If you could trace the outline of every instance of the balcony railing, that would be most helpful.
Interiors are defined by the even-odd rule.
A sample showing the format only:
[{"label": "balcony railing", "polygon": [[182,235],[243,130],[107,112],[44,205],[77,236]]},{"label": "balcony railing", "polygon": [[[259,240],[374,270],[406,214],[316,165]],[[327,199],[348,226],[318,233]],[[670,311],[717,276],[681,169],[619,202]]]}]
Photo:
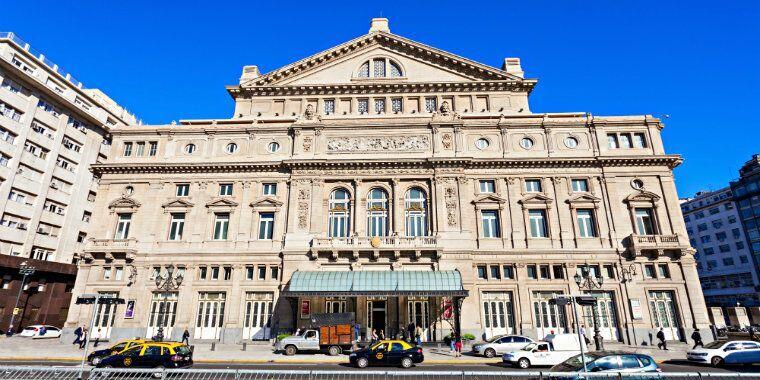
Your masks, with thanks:
[{"label": "balcony railing", "polygon": [[682,239],[677,235],[642,235],[632,234],[629,238],[630,243],[628,247],[632,254],[636,255],[640,254],[644,251],[656,252],[660,254],[665,250],[679,250],[686,253],[690,248],[687,243],[681,241]]},{"label": "balcony railing", "polygon": [[90,239],[84,249],[85,252],[124,252],[135,251],[137,247],[137,240],[133,238],[127,239]]},{"label": "balcony railing", "polygon": [[314,238],[313,243],[313,248],[320,249],[405,249],[428,248],[433,248],[437,246],[437,237],[433,236],[397,236],[367,237],[354,236],[344,238],[322,237]]}]

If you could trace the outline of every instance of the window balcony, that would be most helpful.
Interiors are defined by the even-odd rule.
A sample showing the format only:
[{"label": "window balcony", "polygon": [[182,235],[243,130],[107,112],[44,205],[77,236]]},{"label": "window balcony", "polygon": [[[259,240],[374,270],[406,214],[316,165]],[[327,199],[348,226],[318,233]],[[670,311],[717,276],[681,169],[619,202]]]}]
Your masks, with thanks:
[{"label": "window balcony", "polygon": [[678,235],[645,235],[631,234],[628,239],[628,249],[629,253],[635,256],[639,256],[645,253],[652,253],[656,255],[661,255],[665,253],[665,251],[678,251],[679,255],[683,255],[691,249],[687,241],[683,241]]},{"label": "window balcony", "polygon": [[411,253],[413,258],[418,259],[424,254],[432,256],[440,256],[442,248],[438,244],[438,238],[435,236],[421,236],[417,237],[407,236],[390,236],[376,237],[353,236],[345,238],[317,237],[312,240],[311,257],[316,258],[321,254],[327,254],[333,259],[337,259],[340,254],[349,253],[355,260],[362,253],[371,255],[371,259],[378,259],[381,252],[391,253],[395,258],[399,258],[402,252]]},{"label": "window balcony", "polygon": [[107,260],[114,260],[114,253],[124,254],[124,258],[128,260],[132,259],[137,250],[138,241],[132,237],[127,239],[89,239],[86,244],[83,250],[84,258],[90,260],[96,256],[101,256]]}]

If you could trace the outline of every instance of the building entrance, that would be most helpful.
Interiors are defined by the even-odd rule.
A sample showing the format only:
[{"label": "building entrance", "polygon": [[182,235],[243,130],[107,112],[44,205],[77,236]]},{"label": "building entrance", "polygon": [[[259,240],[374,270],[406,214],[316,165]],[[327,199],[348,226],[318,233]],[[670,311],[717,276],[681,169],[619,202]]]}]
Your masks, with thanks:
[{"label": "building entrance", "polygon": [[379,336],[381,329],[387,333],[388,333],[386,328],[387,304],[386,300],[367,300],[367,339],[371,340],[372,330],[374,329]]}]

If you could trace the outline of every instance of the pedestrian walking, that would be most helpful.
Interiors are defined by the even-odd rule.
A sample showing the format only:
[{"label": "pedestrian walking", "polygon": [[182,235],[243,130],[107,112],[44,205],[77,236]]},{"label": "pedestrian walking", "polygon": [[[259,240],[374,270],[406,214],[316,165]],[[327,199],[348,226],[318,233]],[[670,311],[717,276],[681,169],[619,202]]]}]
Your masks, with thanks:
[{"label": "pedestrian walking", "polygon": [[181,342],[186,344],[189,345],[189,338],[190,334],[187,328],[186,328],[183,333],[182,337],[182,341]]},{"label": "pedestrian walking", "polygon": [[415,341],[417,345],[417,346],[421,346],[422,342],[422,337],[423,331],[421,327],[419,326],[417,326],[415,330]]},{"label": "pedestrian walking", "polygon": [[81,339],[79,343],[79,348],[80,350],[84,349],[85,343],[86,345],[88,330],[85,328],[82,329]]},{"label": "pedestrian walking", "polygon": [[584,340],[587,345],[591,343],[590,339],[586,336],[586,330],[585,325],[581,325],[580,332]]},{"label": "pedestrian walking", "polygon": [[354,333],[355,341],[359,341],[360,337],[360,327],[359,323],[355,323],[354,326]]},{"label": "pedestrian walking", "polygon": [[386,338],[385,334],[383,329],[381,329],[379,333],[379,339],[381,340],[385,340]]},{"label": "pedestrian walking", "polygon": [[454,355],[452,356],[456,356],[456,343],[454,338],[453,335],[449,338],[449,341],[451,352]]},{"label": "pedestrian walking", "polygon": [[697,348],[698,346],[703,347],[705,347],[704,346],[701,335],[698,330],[699,329],[695,329],[691,336],[692,340],[694,340],[694,344],[693,349]]},{"label": "pedestrian walking", "polygon": [[410,344],[411,343],[414,336],[415,329],[415,325],[414,322],[410,322],[407,327],[407,336],[406,334],[407,340]]},{"label": "pedestrian walking", "polygon": [[372,342],[376,342],[378,339],[378,337],[376,329],[373,328],[371,331],[371,340]]},{"label": "pedestrian walking", "polygon": [[660,328],[656,335],[656,338],[660,341],[658,344],[658,348],[662,349],[663,350],[668,350],[664,332],[662,328]]},{"label": "pedestrian walking", "polygon": [[462,349],[462,345],[461,338],[458,336],[457,336],[455,344],[455,355],[456,357],[460,357],[462,354],[461,355]]},{"label": "pedestrian walking", "polygon": [[79,344],[81,341],[82,334],[83,330],[81,326],[79,326],[75,329],[74,333],[76,337],[72,344]]},{"label": "pedestrian walking", "polygon": [[97,333],[98,334],[94,334],[94,337],[95,339],[93,347],[98,347],[100,336],[101,338],[101,328],[98,328]]}]

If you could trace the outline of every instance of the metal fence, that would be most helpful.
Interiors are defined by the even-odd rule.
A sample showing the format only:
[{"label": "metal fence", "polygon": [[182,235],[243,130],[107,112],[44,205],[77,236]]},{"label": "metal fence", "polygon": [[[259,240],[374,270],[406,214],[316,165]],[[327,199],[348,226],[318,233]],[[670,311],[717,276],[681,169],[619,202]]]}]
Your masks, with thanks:
[{"label": "metal fence", "polygon": [[194,380],[362,380],[383,380],[404,379],[427,380],[565,380],[730,380],[738,379],[745,380],[760,380],[760,373],[732,373],[728,372],[682,373],[592,373],[584,374],[537,372],[471,371],[451,371],[391,370],[387,371],[367,370],[314,371],[302,370],[260,370],[206,369],[87,369],[80,375],[79,367],[58,367],[0,366],[0,380],[86,380],[95,379],[122,380],[145,379]]}]

